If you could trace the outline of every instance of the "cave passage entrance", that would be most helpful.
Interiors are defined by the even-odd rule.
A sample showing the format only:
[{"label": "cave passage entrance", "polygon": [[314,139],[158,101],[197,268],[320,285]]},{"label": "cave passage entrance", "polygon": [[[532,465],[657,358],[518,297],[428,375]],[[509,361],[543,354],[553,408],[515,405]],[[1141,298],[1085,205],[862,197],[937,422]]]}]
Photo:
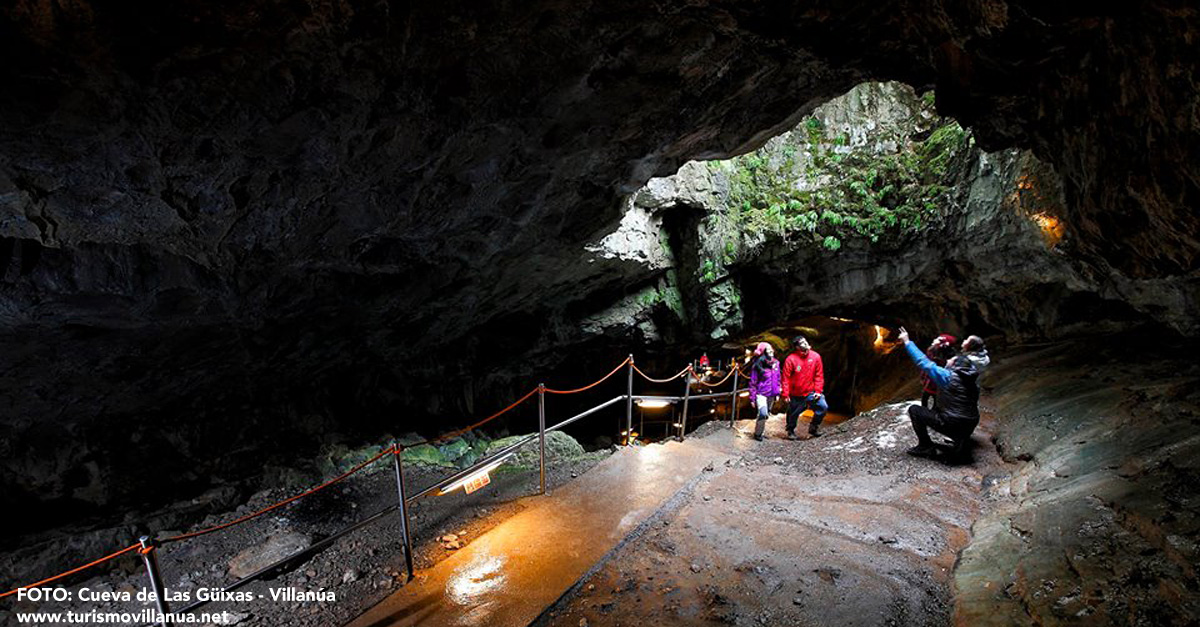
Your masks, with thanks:
[{"label": "cave passage entrance", "polygon": [[[871,322],[822,315],[808,317],[771,327],[759,333],[721,346],[722,358],[726,360],[736,356],[745,371],[749,371],[748,352],[759,342],[769,342],[774,348],[778,359],[782,362],[792,351],[793,338],[802,334],[808,339],[812,349],[821,356],[824,374],[824,393],[830,410],[825,423],[836,423],[872,409],[899,396],[918,393],[917,375],[886,329]],[[753,417],[754,410],[748,398],[742,397],[738,418],[747,419]]]}]

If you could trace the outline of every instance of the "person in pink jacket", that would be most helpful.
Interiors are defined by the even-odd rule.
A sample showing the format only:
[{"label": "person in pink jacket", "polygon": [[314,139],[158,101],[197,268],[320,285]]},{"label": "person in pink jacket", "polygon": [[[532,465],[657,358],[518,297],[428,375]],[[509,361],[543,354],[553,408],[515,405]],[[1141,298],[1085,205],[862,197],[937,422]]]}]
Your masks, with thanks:
[{"label": "person in pink jacket", "polygon": [[775,358],[773,348],[768,342],[760,342],[755,351],[755,357],[752,362],[749,386],[749,395],[753,399],[758,410],[754,438],[761,442],[764,438],[763,434],[770,407],[777,399],[780,393],[780,362]]},{"label": "person in pink jacket", "polygon": [[828,406],[823,393],[824,382],[823,365],[821,357],[815,350],[811,350],[810,344],[804,336],[800,335],[793,339],[795,351],[786,358],[782,371],[782,394],[789,402],[786,425],[788,439],[797,439],[795,432],[800,414],[806,409],[811,408],[814,413],[808,429],[809,437],[820,437],[819,427],[828,410]]}]

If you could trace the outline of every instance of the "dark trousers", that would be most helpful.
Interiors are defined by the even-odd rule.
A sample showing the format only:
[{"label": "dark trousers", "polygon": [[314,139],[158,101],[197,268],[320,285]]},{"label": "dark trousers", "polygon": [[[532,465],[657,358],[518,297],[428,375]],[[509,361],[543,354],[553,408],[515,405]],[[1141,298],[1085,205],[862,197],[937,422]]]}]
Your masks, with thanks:
[{"label": "dark trousers", "polygon": [[807,409],[812,408],[814,413],[808,429],[811,434],[816,432],[827,412],[828,406],[823,395],[810,394],[804,397],[791,397],[787,413],[786,426],[787,433],[794,434],[801,413]]},{"label": "dark trousers", "polygon": [[931,429],[949,437],[955,442],[956,447],[961,447],[970,436],[977,425],[977,421],[961,420],[952,419],[939,412],[917,405],[913,405],[908,408],[908,413],[919,444],[926,447],[932,446],[932,442],[927,429]]}]

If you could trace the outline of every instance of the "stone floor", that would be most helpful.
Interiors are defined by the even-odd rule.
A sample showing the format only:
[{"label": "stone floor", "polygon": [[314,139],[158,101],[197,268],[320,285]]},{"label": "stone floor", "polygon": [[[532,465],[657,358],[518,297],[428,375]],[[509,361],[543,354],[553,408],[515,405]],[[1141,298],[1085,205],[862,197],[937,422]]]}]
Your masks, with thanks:
[{"label": "stone floor", "polygon": [[490,627],[525,627],[567,591],[603,557],[631,536],[671,499],[709,469],[730,459],[730,454],[711,448],[697,439],[682,443],[672,442],[619,450],[576,481],[543,497],[534,498],[527,509],[510,518],[432,568],[421,572],[418,578],[349,624],[353,627],[376,627],[410,625],[444,625]]},{"label": "stone floor", "polygon": [[[967,543],[970,527],[980,513],[990,476],[1008,471],[987,442],[987,431],[976,432],[975,463],[952,466],[908,456],[902,452],[913,443],[903,402],[863,414],[813,440],[785,441],[782,415],[767,421],[768,440],[760,443],[747,438],[755,423],[749,419],[738,423],[737,458],[705,477],[672,510],[661,513],[662,522],[609,556],[601,568],[546,614],[538,624],[571,627],[587,625],[946,625],[952,612],[952,572],[957,554]],[[730,432],[707,436],[718,441]]]}]

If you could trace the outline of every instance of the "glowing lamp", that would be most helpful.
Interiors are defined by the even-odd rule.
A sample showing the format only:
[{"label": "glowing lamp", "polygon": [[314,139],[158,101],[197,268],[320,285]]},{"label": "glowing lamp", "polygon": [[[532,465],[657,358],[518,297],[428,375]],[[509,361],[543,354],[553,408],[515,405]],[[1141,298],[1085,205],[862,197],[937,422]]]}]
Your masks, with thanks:
[{"label": "glowing lamp", "polygon": [[671,404],[667,401],[661,400],[652,400],[642,399],[637,401],[638,407],[647,408],[663,408]]},{"label": "glowing lamp", "polygon": [[884,328],[878,325],[874,325],[875,333],[875,338],[873,344],[873,348],[877,354],[888,354],[894,350],[899,344],[893,341],[888,341],[884,339]]},{"label": "glowing lamp", "polygon": [[512,454],[510,454],[485,466],[466,476],[458,481],[443,488],[439,491],[438,495],[444,495],[462,487],[465,493],[469,494],[489,484],[490,484],[490,472],[496,468],[506,460]]},{"label": "glowing lamp", "polygon": [[749,391],[744,391],[740,393],[739,392],[739,397],[746,398],[749,396]]}]

